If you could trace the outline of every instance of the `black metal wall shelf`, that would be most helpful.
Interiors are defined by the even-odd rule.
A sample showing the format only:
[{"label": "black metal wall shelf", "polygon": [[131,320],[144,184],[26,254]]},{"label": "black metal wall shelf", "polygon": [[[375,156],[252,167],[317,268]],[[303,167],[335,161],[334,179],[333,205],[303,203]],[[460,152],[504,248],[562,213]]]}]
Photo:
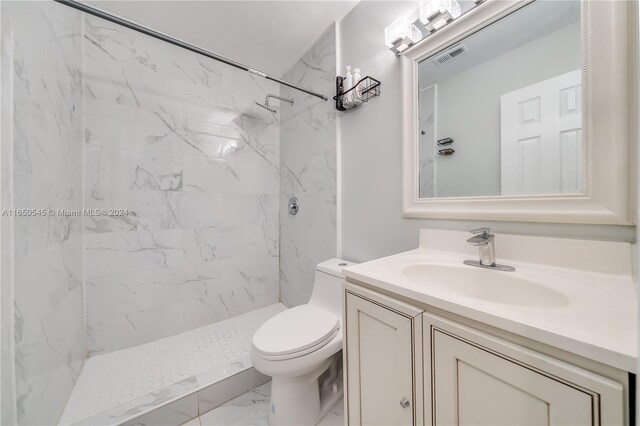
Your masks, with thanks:
[{"label": "black metal wall shelf", "polygon": [[344,92],[340,92],[344,78],[339,75],[336,79],[336,94],[333,98],[335,102],[335,109],[343,112],[356,108],[366,102],[380,95],[380,90],[381,82],[369,76],[363,78],[354,84],[352,88]]}]

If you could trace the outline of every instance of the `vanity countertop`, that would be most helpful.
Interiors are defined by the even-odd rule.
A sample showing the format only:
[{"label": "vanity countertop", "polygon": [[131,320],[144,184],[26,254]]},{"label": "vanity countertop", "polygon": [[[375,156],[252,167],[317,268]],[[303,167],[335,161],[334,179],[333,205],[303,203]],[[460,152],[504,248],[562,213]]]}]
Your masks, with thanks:
[{"label": "vanity countertop", "polygon": [[[455,231],[422,230],[418,249],[345,268],[346,277],[424,304],[481,322],[625,371],[636,372],[638,347],[637,326],[637,298],[631,272],[631,246],[627,243],[506,235],[496,235],[496,262],[515,266],[516,272],[495,271],[463,265],[463,260],[477,260],[477,249],[466,245],[467,233]],[[464,288],[448,288],[444,284],[450,270],[459,282],[468,274],[480,274],[478,282]],[[492,286],[494,281],[502,285],[493,293],[501,302],[482,296],[482,285]],[[474,293],[476,284],[479,296],[466,294],[470,289]],[[425,271],[423,275],[415,274],[422,266]],[[521,295],[531,293],[531,298]],[[512,279],[514,290],[509,287]]]}]

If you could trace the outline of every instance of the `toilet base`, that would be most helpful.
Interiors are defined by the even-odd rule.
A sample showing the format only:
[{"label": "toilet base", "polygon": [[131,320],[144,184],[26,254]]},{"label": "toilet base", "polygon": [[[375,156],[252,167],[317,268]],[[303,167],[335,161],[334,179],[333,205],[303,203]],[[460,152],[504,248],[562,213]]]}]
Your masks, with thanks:
[{"label": "toilet base", "polygon": [[301,376],[288,377],[276,376],[272,378],[269,422],[270,426],[316,425],[323,417],[343,395],[341,367],[341,352],[324,361],[316,370]]}]

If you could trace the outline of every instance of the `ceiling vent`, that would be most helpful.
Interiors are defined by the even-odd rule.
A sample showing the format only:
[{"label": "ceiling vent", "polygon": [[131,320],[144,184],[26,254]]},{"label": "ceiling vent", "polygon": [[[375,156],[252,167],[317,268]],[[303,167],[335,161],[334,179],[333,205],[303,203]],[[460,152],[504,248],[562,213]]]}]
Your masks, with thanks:
[{"label": "ceiling vent", "polygon": [[437,66],[440,66],[451,61],[452,60],[463,55],[467,50],[464,45],[456,45],[445,51],[432,60]]}]

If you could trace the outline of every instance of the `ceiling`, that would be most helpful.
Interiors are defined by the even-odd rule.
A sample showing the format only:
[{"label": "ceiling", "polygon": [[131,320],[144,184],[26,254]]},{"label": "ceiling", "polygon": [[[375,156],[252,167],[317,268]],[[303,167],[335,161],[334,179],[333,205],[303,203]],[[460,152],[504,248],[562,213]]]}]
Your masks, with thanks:
[{"label": "ceiling", "polygon": [[88,0],[91,5],[193,44],[279,78],[300,58],[334,21],[339,21],[356,5],[358,1],[223,1],[214,0],[204,1],[174,0],[170,1],[144,0],[132,1],[110,0]]}]

